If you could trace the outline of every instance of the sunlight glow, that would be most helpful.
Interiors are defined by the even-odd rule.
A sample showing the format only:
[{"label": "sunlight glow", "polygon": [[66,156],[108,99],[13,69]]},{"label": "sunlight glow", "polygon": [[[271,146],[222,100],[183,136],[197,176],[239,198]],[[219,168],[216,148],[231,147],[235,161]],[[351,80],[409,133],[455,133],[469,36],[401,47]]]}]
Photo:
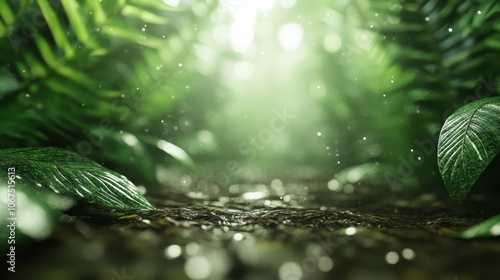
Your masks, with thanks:
[{"label": "sunlight glow", "polygon": [[290,9],[294,7],[295,6],[297,1],[295,0],[278,0],[279,5],[283,7],[283,8]]},{"label": "sunlight glow", "polygon": [[236,241],[240,241],[243,240],[244,236],[242,233],[236,233],[233,235],[233,239]]},{"label": "sunlight glow", "polygon": [[255,34],[255,23],[252,21],[238,20],[231,25],[230,30],[230,39],[232,47],[235,51],[244,52],[253,42]]},{"label": "sunlight glow", "polygon": [[182,249],[179,245],[175,244],[167,247],[164,251],[164,255],[169,259],[173,259],[179,257],[182,253]]},{"label": "sunlight glow", "polygon": [[356,233],[357,231],[355,227],[350,227],[345,230],[345,234],[350,236],[351,235],[357,234]]},{"label": "sunlight glow", "polygon": [[299,280],[303,278],[303,273],[302,268],[298,263],[294,262],[287,262],[282,264],[279,270],[279,274],[280,280]]},{"label": "sunlight glow", "polygon": [[190,279],[205,279],[209,277],[211,275],[212,271],[212,267],[210,263],[205,257],[200,256],[196,256],[187,260],[185,264],[185,271],[187,275]]},{"label": "sunlight glow", "polygon": [[180,3],[180,0],[163,0],[164,3],[170,6],[174,7],[178,7]]},{"label": "sunlight glow", "polygon": [[130,134],[126,134],[122,136],[125,143],[130,146],[135,146],[139,144],[139,142],[137,138],[134,135]]},{"label": "sunlight glow", "polygon": [[284,25],[283,25],[279,28],[278,39],[280,43],[284,48],[288,50],[292,50],[298,48],[300,45],[303,39],[304,35],[304,31],[301,25],[296,23],[289,23]]},{"label": "sunlight glow", "polygon": [[238,77],[242,79],[248,79],[252,77],[253,76],[254,68],[253,64],[251,62],[245,61],[240,61],[236,63],[235,63],[233,67],[234,74]]},{"label": "sunlight glow", "polygon": [[247,200],[256,200],[264,198],[268,196],[270,194],[266,191],[256,191],[252,192],[247,192],[242,194],[242,197]]},{"label": "sunlight glow", "polygon": [[333,179],[329,181],[327,185],[329,190],[335,191],[339,191],[341,189],[341,185],[340,184],[336,179]]},{"label": "sunlight glow", "polygon": [[246,51],[249,46],[253,43],[255,34],[256,16],[257,16],[258,6],[259,3],[254,1],[238,1],[238,3],[232,3],[229,10],[233,18],[233,22],[230,26],[229,31],[229,37],[233,50],[238,52],[242,52]]},{"label": "sunlight glow", "polygon": [[157,147],[181,162],[191,162],[191,160],[189,156],[185,151],[173,144],[164,140],[161,140],[157,142]]},{"label": "sunlight glow", "polygon": [[331,270],[333,268],[334,264],[333,260],[330,257],[326,256],[322,256],[318,261],[318,268],[323,272],[327,272]]},{"label": "sunlight glow", "polygon": [[258,0],[256,1],[257,3],[258,9],[263,12],[267,12],[271,11],[274,6],[275,2],[275,0]]},{"label": "sunlight glow", "polygon": [[402,250],[402,254],[403,258],[408,259],[406,260],[410,260],[414,259],[415,256],[415,252],[411,249],[410,248],[406,248]]},{"label": "sunlight glow", "polygon": [[33,201],[26,195],[22,192],[18,192],[18,214],[19,218],[18,223],[18,228],[25,234],[35,239],[40,240],[45,238],[49,235],[51,231],[50,218],[45,210],[39,205]]},{"label": "sunlight glow", "polygon": [[500,236],[500,223],[495,224],[492,228],[491,226],[490,232],[492,236]]},{"label": "sunlight glow", "polygon": [[394,252],[395,251],[391,251],[387,253],[385,258],[387,263],[393,265],[399,262],[399,257],[398,253]]},{"label": "sunlight glow", "polygon": [[331,34],[326,35],[324,39],[323,44],[324,47],[327,52],[334,53],[341,49],[341,38],[338,34],[334,33],[329,33]]}]

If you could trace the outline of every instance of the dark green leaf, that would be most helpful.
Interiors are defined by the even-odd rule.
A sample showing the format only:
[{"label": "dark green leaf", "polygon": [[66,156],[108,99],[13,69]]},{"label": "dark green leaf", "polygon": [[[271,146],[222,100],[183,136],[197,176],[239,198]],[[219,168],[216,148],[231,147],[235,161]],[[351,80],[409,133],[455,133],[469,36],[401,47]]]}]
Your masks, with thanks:
[{"label": "dark green leaf", "polygon": [[59,65],[59,62],[46,39],[42,37],[34,37],[34,41],[38,48],[41,55],[45,61],[48,66],[56,70]]},{"label": "dark green leaf", "polygon": [[103,23],[106,19],[106,14],[99,0],[89,0],[91,1],[87,1],[88,6],[86,7],[88,8],[87,12],[92,12],[93,18],[93,24],[95,25],[99,25]]},{"label": "dark green leaf", "polygon": [[87,45],[95,46],[95,44],[89,35],[89,31],[85,25],[85,21],[82,15],[81,11],[81,7],[76,0],[67,0],[61,2],[63,6],[70,23],[75,34],[79,40]]},{"label": "dark green leaf", "polygon": [[154,24],[166,24],[168,21],[168,19],[147,11],[143,9],[133,6],[129,5],[126,5],[122,10],[122,14],[127,17],[137,18],[138,19],[144,22]]},{"label": "dark green leaf", "polygon": [[108,129],[98,129],[88,130],[89,135],[94,138],[98,143],[98,147],[92,155],[92,158],[97,161],[110,162],[119,166],[125,167],[128,170],[132,170],[136,171],[129,175],[129,178],[134,178],[133,175],[137,172],[146,182],[155,183],[155,169],[152,158],[140,140],[136,138],[136,136],[130,133]]},{"label": "dark green leaf", "polygon": [[461,108],[452,114],[446,121],[440,133],[438,145],[438,161],[439,169],[451,198],[456,202],[459,203],[463,200],[479,176],[500,151],[500,97],[484,99],[469,104]]},{"label": "dark green leaf", "polygon": [[71,45],[66,35],[66,33],[58,17],[56,12],[47,0],[36,0],[44,17],[52,33],[54,39],[58,47],[64,50],[66,57],[72,57],[74,54],[74,50]]},{"label": "dark green leaf", "polygon": [[30,65],[31,71],[32,76],[37,77],[44,77],[48,71],[48,70],[42,60],[37,57],[35,57],[35,54],[30,52],[25,52],[24,55],[24,61],[25,59],[27,65]]},{"label": "dark green leaf", "polygon": [[19,84],[18,82],[14,76],[6,67],[2,67],[1,69],[0,67],[0,100],[6,93],[19,89]]},{"label": "dark green leaf", "polygon": [[9,5],[7,1],[0,1],[0,15],[3,20],[6,24],[10,25],[14,22],[15,18],[14,12],[12,10]]},{"label": "dark green leaf", "polygon": [[458,236],[467,239],[481,237],[493,237],[500,236],[500,215],[497,215],[478,224],[470,228],[465,231],[458,234]]},{"label": "dark green leaf", "polygon": [[162,1],[148,0],[130,0],[132,1],[128,1],[133,4],[133,5],[146,7],[155,9],[163,11],[178,11],[182,9],[178,7],[174,7],[167,4]]},{"label": "dark green leaf", "polygon": [[105,168],[90,160],[68,151],[55,148],[21,148],[17,149],[8,149],[0,150],[0,154],[2,170],[0,172],[6,172],[7,168],[15,167],[17,176],[42,188],[49,189],[56,193],[80,200],[88,203],[99,204],[122,209],[153,209],[152,205],[139,193],[133,183],[123,176]]},{"label": "dark green leaf", "polygon": [[164,41],[158,38],[148,34],[144,32],[141,32],[139,28],[129,23],[122,21],[110,19],[107,23],[103,30],[107,35],[115,37],[119,37],[130,41],[138,44],[153,48],[158,48],[164,45]]}]

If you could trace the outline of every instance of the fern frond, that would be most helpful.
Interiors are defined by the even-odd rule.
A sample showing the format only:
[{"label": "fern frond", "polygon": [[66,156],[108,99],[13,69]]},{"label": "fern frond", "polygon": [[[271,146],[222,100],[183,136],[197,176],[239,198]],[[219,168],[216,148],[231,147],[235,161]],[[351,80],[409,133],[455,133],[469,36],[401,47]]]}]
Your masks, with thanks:
[{"label": "fern frond", "polygon": [[[77,0],[57,1],[40,0],[32,1],[0,1],[0,60],[1,64],[0,79],[6,81],[5,86],[0,86],[0,105],[1,147],[16,147],[35,144],[40,145],[52,140],[63,145],[72,139],[76,142],[82,128],[91,128],[99,125],[100,119],[111,117],[118,125],[122,119],[109,109],[118,101],[131,86],[132,81],[137,82],[136,69],[148,69],[147,61],[160,61],[163,56],[162,52],[169,52],[168,40],[182,29],[169,22],[169,18],[176,12],[163,3],[152,1],[99,0],[81,1]],[[123,65],[129,74],[125,75],[117,69],[117,65]],[[183,11],[184,16],[194,19],[190,11]],[[64,137],[65,141],[59,142],[60,135]],[[184,26],[188,26],[190,21],[186,21]],[[162,83],[169,82],[165,78]]]},{"label": "fern frond", "polygon": [[500,4],[496,1],[452,1],[420,0],[410,4],[402,1],[397,10],[391,10],[385,3],[377,2],[374,6],[377,11],[386,17],[379,31],[382,37],[380,41],[387,49],[395,63],[402,66],[405,71],[415,71],[415,77],[411,83],[406,84],[395,91],[408,91],[415,88],[423,88],[439,92],[445,107],[453,105],[471,94],[471,90],[479,83],[478,76],[486,77],[492,74],[498,77],[498,64],[493,62],[493,58],[500,49],[498,45],[500,37],[497,35],[499,30],[498,19],[500,15]]}]

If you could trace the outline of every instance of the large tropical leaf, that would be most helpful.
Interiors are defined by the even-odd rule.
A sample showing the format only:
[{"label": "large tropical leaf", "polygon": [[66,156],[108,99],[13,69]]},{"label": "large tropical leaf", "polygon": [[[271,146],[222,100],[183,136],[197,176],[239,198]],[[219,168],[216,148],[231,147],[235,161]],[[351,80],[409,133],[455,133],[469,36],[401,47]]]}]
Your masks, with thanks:
[{"label": "large tropical leaf", "polygon": [[123,176],[105,168],[90,160],[68,151],[55,148],[16,148],[0,150],[0,165],[2,169],[0,173],[5,172],[10,168],[14,167],[20,180],[26,180],[41,188],[49,189],[56,193],[89,203],[104,205],[116,208],[127,209],[150,209],[154,208],[138,191],[132,182]]},{"label": "large tropical leaf", "polygon": [[446,187],[451,197],[455,202],[460,203],[465,197],[479,176],[500,151],[500,97],[484,99],[469,104],[461,108],[452,114],[446,121],[440,133],[438,145],[438,165]]}]

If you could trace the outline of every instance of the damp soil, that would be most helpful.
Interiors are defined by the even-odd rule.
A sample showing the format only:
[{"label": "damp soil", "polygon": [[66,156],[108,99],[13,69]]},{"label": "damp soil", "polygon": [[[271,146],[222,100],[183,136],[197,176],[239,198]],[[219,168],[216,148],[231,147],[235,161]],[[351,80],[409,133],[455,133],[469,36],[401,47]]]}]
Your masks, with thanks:
[{"label": "damp soil", "polygon": [[246,279],[281,279],[285,280],[314,279],[496,279],[500,273],[500,238],[465,240],[455,237],[454,234],[500,212],[500,195],[474,194],[461,206],[456,205],[442,192],[407,191],[399,192],[367,183],[333,191],[327,188],[328,177],[316,176],[300,176],[295,173],[276,180],[276,176],[240,180],[224,187],[209,184],[210,188],[186,188],[181,185],[168,186],[146,196],[158,210],[150,211],[121,211],[89,205],[80,205],[61,216],[61,221],[46,240],[28,242],[19,253],[16,279],[137,279]]}]

